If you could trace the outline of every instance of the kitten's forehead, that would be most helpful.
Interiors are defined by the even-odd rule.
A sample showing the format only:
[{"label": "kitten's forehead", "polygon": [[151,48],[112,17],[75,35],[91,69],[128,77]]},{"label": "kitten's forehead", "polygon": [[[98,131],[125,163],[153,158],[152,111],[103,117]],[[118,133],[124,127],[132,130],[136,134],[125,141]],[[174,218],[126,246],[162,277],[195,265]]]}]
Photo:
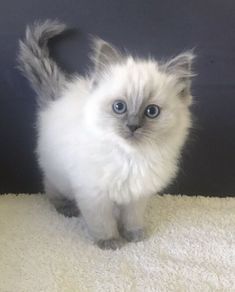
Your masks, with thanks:
[{"label": "kitten's forehead", "polygon": [[137,113],[147,106],[149,104],[156,104],[161,107],[170,102],[170,96],[172,96],[172,89],[174,89],[174,81],[171,80],[171,76],[164,73],[158,65],[156,61],[149,60],[134,59],[130,57],[120,63],[112,66],[104,72],[103,79],[104,82],[100,82],[99,95],[104,102],[108,106],[116,100],[120,99],[125,100],[128,105],[128,111],[131,113]]},{"label": "kitten's forehead", "polygon": [[154,90],[154,83],[155,75],[159,73],[157,69],[157,64],[153,62],[141,61],[135,61],[131,58],[127,60],[127,63],[125,67],[123,67],[123,74],[126,78],[127,85],[127,96],[135,94],[136,96],[141,95],[147,95],[151,92],[150,91]]},{"label": "kitten's forehead", "polygon": [[148,102],[151,98],[157,94],[156,79],[160,73],[155,62],[141,61],[136,61],[131,58],[129,58],[123,66],[119,66],[114,69],[113,73],[115,77],[115,82],[119,83],[120,88],[122,96],[127,100],[133,111],[138,110],[143,103]]}]

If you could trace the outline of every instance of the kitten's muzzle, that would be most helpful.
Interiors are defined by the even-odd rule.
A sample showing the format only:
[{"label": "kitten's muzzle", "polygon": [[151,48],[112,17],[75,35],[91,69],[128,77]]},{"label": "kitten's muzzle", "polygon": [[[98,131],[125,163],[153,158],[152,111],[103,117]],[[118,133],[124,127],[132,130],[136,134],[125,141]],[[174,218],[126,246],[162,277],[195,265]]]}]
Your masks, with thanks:
[{"label": "kitten's muzzle", "polygon": [[142,127],[138,124],[127,124],[128,129],[133,133],[134,132],[139,128]]}]

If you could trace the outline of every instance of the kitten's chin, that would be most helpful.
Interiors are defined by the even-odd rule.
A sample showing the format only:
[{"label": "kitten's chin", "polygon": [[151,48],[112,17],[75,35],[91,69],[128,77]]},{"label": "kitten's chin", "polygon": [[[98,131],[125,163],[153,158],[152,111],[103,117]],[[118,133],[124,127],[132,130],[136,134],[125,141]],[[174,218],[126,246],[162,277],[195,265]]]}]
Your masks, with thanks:
[{"label": "kitten's chin", "polygon": [[144,138],[143,134],[139,131],[138,130],[134,132],[128,131],[127,131],[120,133],[116,136],[117,140],[115,141],[119,141],[119,146],[120,144],[122,148],[131,150],[131,151],[139,145],[143,143]]},{"label": "kitten's chin", "polygon": [[137,132],[127,132],[124,136],[125,141],[131,144],[136,144],[141,142],[141,136],[142,136],[139,132],[135,131]]}]

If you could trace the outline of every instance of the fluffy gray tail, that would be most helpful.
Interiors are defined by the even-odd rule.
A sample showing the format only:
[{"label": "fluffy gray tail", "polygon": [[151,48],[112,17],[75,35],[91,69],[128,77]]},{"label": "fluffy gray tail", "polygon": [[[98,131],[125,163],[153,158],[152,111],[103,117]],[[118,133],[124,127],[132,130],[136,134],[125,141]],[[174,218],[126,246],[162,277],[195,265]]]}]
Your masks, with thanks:
[{"label": "fluffy gray tail", "polygon": [[66,76],[57,65],[49,56],[48,44],[48,40],[61,33],[66,29],[66,25],[57,21],[46,20],[45,22],[36,22],[32,25],[26,28],[26,32],[25,39],[19,43],[20,47],[19,49],[18,60],[19,68],[23,74],[29,81],[32,87],[38,95],[38,103],[40,107],[46,105],[50,101],[58,98],[66,82]]}]

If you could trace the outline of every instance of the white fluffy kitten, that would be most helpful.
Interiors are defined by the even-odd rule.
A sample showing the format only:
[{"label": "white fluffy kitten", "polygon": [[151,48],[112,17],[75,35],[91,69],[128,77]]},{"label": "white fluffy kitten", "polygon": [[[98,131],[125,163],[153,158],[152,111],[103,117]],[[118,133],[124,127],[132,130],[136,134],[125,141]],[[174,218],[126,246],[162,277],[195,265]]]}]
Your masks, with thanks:
[{"label": "white fluffy kitten", "polygon": [[190,88],[192,53],[186,52],[165,63],[160,63],[152,59],[144,60],[122,55],[108,43],[98,39],[95,40],[93,53],[94,69],[88,77],[75,76],[71,77],[66,76],[49,56],[47,41],[64,30],[66,25],[53,21],[46,21],[27,28],[25,41],[21,42],[18,60],[22,71],[38,95],[38,135],[37,156],[44,178],[46,193],[59,211],[69,216],[78,215],[78,206],[96,243],[102,248],[116,248],[120,245],[119,234],[129,241],[138,241],[144,237],[144,226],[143,219],[147,199],[167,186],[176,175],[178,160],[191,124],[190,106],[191,100]]}]

